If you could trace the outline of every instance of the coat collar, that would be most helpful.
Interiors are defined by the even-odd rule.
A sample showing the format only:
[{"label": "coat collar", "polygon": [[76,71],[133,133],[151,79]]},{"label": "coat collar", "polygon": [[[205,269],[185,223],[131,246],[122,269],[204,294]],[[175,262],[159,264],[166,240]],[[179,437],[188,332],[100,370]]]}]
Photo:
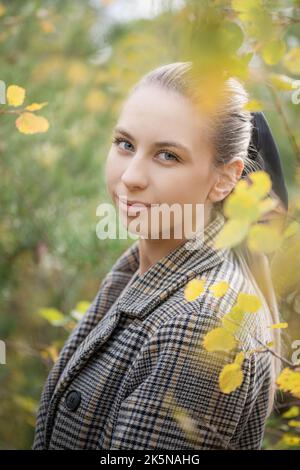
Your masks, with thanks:
[{"label": "coat collar", "polygon": [[228,249],[222,249],[216,250],[213,245],[216,236],[224,225],[225,221],[225,217],[220,210],[214,210],[210,221],[203,230],[196,233],[193,238],[176,247],[173,251],[161,259],[140,276],[138,275],[139,263],[139,241],[137,241],[125,251],[113,267],[111,273],[120,272],[128,276],[128,282],[118,301],[118,309],[123,312],[132,317],[143,317],[150,313],[155,307],[165,300],[174,292],[183,286],[190,280],[200,275],[204,271],[213,267],[223,261]]}]

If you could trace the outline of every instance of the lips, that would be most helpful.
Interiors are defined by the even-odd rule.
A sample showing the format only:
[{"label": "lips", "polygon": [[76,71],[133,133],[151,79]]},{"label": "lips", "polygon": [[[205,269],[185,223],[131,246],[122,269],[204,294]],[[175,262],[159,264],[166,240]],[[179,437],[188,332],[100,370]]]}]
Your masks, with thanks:
[{"label": "lips", "polygon": [[126,198],[121,196],[117,196],[119,200],[121,203],[125,204],[130,207],[144,207],[142,206],[150,207],[151,205],[151,204],[138,201],[130,201]]},{"label": "lips", "polygon": [[151,206],[151,204],[145,203],[138,201],[128,201],[128,199],[123,196],[117,196],[118,202],[119,200],[119,205],[120,209],[124,211],[128,216],[135,216],[141,212],[148,210]]}]

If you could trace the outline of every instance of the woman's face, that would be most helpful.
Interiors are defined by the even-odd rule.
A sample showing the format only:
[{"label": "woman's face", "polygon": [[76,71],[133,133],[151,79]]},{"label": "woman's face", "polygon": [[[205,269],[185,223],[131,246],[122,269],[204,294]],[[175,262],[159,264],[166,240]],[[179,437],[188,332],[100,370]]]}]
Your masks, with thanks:
[{"label": "woman's face", "polygon": [[[129,201],[135,201],[155,205],[165,203],[170,206],[175,203],[179,204],[183,211],[184,204],[191,204],[193,223],[192,230],[194,230],[196,204],[201,204],[206,212],[211,206],[210,192],[216,178],[216,169],[213,163],[213,153],[206,141],[200,114],[188,99],[172,91],[168,91],[153,85],[147,85],[135,91],[124,104],[113,133],[113,142],[108,155],[106,165],[106,182],[108,191],[120,215],[123,225],[128,229],[128,224],[138,217],[141,224],[140,229],[142,234],[150,236],[149,231],[142,228],[145,221],[153,227],[153,222],[149,217],[149,207],[139,212],[125,208],[118,198],[120,196]],[[171,234],[175,224],[175,220],[171,218],[169,223]],[[162,225],[156,226],[156,232],[161,234]]]}]

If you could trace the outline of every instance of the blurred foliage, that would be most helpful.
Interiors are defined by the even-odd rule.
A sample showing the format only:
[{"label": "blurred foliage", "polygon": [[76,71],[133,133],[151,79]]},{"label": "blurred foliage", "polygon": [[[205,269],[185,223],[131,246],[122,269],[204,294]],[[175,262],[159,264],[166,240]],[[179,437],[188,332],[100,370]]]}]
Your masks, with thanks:
[{"label": "blurred foliage", "polygon": [[[120,240],[99,240],[96,235],[96,208],[100,202],[108,202],[104,177],[104,165],[110,142],[110,131],[127,91],[143,74],[160,64],[193,59],[196,71],[203,72],[203,85],[211,107],[223,71],[244,80],[253,99],[251,105],[254,110],[264,109],[280,150],[291,202],[290,219],[299,220],[300,105],[292,97],[299,99],[300,49],[300,2],[289,0],[274,2],[266,0],[186,0],[180,9],[173,1],[161,1],[163,7],[155,16],[121,21],[110,15],[110,6],[119,2],[126,11],[131,2],[59,0],[1,0],[0,5],[0,78],[8,87],[14,85],[26,90],[26,106],[35,103],[49,103],[38,113],[51,124],[46,132],[27,135],[16,129],[14,110],[20,114],[19,105],[0,104],[0,173],[1,181],[0,204],[0,338],[5,340],[7,350],[6,365],[0,365],[0,449],[27,449],[32,445],[36,411],[43,384],[65,340],[94,297],[102,279],[130,241]],[[272,266],[275,285],[282,305],[282,316],[290,323],[286,338],[289,343],[299,337],[300,292],[299,287],[299,232],[295,231],[284,248],[277,252]],[[300,429],[295,423],[300,413],[295,398],[280,393],[281,403],[268,421],[263,448],[300,448]],[[281,413],[288,411],[291,404],[290,416],[284,417]]]}]

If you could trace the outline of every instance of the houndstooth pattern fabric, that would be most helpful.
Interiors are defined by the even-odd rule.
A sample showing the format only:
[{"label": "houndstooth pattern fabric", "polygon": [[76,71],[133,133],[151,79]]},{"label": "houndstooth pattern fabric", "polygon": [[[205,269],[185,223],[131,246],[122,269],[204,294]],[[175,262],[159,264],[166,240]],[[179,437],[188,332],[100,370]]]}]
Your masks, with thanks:
[{"label": "houndstooth pattern fabric", "polygon": [[[134,242],[115,263],[102,282],[90,308],[68,338],[48,376],[41,397],[32,449],[127,449],[136,450],[155,449],[174,450],[197,449],[260,449],[262,445],[271,381],[271,361],[270,354],[256,352],[246,357],[242,366],[244,376],[242,385],[231,394],[220,392],[218,377],[223,366],[234,361],[237,352],[253,350],[258,347],[257,339],[265,343],[270,341],[266,309],[262,307],[257,314],[245,314],[237,348],[229,352],[207,352],[201,344],[206,333],[221,325],[221,317],[232,309],[240,292],[258,293],[250,277],[244,272],[240,257],[234,249],[214,249],[213,242],[226,220],[221,212],[216,212],[202,234],[194,236],[199,246],[189,251],[185,242],[157,262],[142,275],[138,276],[139,262],[138,241]],[[195,301],[189,302],[184,299],[184,287],[190,279],[206,279],[205,290]],[[65,398],[72,389],[81,394],[81,402],[76,411],[70,411],[65,405]],[[229,282],[230,287],[223,297],[216,298],[208,288],[220,280]]]}]

